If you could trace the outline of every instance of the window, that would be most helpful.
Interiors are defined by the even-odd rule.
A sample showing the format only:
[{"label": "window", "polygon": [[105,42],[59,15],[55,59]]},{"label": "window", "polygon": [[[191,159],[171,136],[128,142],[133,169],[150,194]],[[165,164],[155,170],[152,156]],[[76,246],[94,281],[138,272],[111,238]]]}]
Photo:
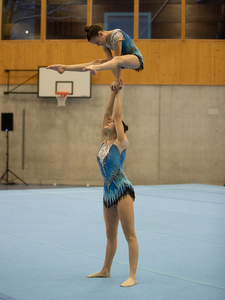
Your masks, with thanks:
[{"label": "window", "polygon": [[87,21],[87,0],[63,0],[65,1],[57,0],[47,0],[47,28],[46,39],[86,39],[85,33],[83,29],[86,25]]},{"label": "window", "polygon": [[[181,0],[139,0],[139,39],[145,38],[147,29],[151,31],[151,39],[181,39]],[[144,27],[141,32],[141,28],[144,26],[141,23],[141,14],[145,12],[151,14],[151,19],[149,23]]]},{"label": "window", "polygon": [[40,24],[41,4],[41,0],[3,0],[2,15],[2,40],[19,40],[40,39]]},{"label": "window", "polygon": [[[181,29],[185,27],[185,39],[225,39],[225,0],[186,0],[185,5],[185,23],[181,24],[182,0],[139,0],[139,26],[138,39],[181,39]],[[47,33],[41,38],[52,39],[86,39],[86,34],[83,29],[87,24],[87,0],[46,0],[46,21],[41,24],[47,28],[42,28],[42,34]],[[41,0],[2,0],[2,40],[33,40],[40,39],[41,15]],[[111,30],[116,28],[120,28],[134,38],[134,0],[92,0],[92,24],[98,24],[105,30]]]},{"label": "window", "polygon": [[186,39],[225,39],[225,0],[186,0]]},{"label": "window", "polygon": [[[134,13],[129,13],[123,12],[113,13],[115,12],[111,13],[104,13],[104,30],[109,30],[117,28],[123,29],[123,31],[127,33],[131,38],[133,38],[134,26]],[[151,14],[150,12],[148,13],[139,13],[139,38],[146,39],[152,38],[151,37]]]},{"label": "window", "polygon": [[92,17],[92,23],[100,25],[104,30],[112,30],[118,28],[124,31],[133,39],[133,30],[134,26],[133,23],[134,15],[133,17],[134,8],[134,4],[133,0],[122,1],[120,0],[93,0]]}]

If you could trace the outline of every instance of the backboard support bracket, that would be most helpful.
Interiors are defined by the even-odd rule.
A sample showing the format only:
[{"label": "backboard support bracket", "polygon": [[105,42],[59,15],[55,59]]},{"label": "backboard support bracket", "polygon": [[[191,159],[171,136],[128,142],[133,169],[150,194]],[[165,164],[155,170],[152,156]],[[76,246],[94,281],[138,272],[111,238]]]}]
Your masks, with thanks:
[{"label": "backboard support bracket", "polygon": [[[7,74],[8,72],[7,81],[7,91],[4,92],[4,94],[38,94],[38,90],[37,92],[27,91],[22,92],[20,91],[14,91],[17,89],[21,86],[25,84],[32,79],[38,76],[38,71],[38,70],[19,69],[6,69],[4,70]],[[23,82],[17,85],[10,90],[10,72],[37,72],[35,75],[33,75]]]}]

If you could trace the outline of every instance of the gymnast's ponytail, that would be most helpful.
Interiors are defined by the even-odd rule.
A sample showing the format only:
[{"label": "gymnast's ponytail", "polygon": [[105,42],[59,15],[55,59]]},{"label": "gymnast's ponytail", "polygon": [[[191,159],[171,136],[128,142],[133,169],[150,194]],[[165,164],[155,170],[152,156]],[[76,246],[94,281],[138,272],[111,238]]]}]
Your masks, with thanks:
[{"label": "gymnast's ponytail", "polygon": [[124,132],[128,131],[128,126],[123,122],[125,121],[122,121],[124,129]]}]

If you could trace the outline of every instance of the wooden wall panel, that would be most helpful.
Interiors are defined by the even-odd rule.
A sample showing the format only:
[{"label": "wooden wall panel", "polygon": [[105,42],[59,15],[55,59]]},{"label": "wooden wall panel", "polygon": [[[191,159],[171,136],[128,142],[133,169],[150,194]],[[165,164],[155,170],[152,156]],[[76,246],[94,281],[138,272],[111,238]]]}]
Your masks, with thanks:
[{"label": "wooden wall panel", "polygon": [[[221,40],[187,40],[183,41],[179,40],[137,40],[135,43],[142,53],[144,58],[145,69],[139,73],[132,70],[123,70],[121,77],[126,84],[141,84],[184,85],[225,85],[225,43]],[[0,84],[6,84],[7,80],[7,76],[4,72],[5,69],[38,69],[38,66],[46,66],[53,63],[73,64],[90,61],[97,58],[104,58],[104,54],[101,48],[90,44],[85,40],[48,41],[0,41]],[[93,77],[93,84],[108,84],[113,80],[113,76],[110,71],[102,71]],[[14,83],[20,83],[23,79],[21,73],[19,78],[13,77]]]}]

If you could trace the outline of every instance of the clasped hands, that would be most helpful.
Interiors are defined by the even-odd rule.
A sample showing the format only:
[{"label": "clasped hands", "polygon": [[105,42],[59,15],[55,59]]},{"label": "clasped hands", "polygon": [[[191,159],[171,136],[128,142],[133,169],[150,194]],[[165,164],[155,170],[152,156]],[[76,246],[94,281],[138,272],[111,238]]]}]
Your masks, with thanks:
[{"label": "clasped hands", "polygon": [[120,81],[115,81],[110,84],[110,87],[112,91],[116,91],[121,90],[124,86],[124,84],[122,80],[120,78]]}]

